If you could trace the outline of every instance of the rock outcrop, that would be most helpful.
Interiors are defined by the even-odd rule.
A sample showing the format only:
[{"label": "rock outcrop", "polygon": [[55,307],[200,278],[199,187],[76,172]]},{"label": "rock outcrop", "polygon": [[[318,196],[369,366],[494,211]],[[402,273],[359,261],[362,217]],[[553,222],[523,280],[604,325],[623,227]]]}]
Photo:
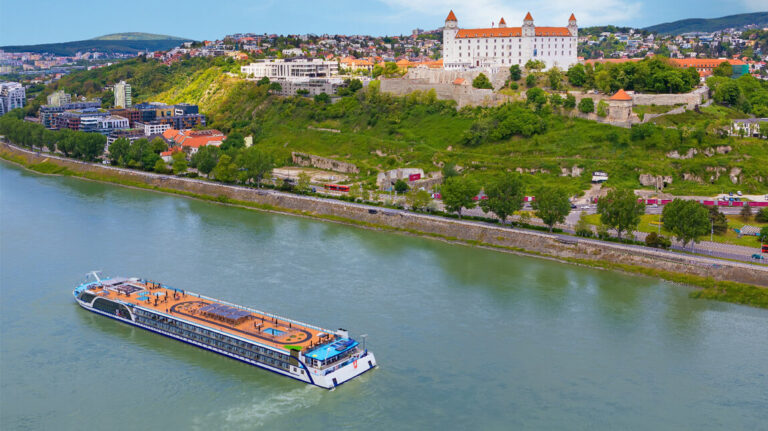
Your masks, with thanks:
[{"label": "rock outcrop", "polygon": [[666,176],[646,174],[641,174],[639,177],[639,182],[644,186],[653,186],[658,189],[662,189],[667,185],[673,183],[673,178],[670,176]]}]

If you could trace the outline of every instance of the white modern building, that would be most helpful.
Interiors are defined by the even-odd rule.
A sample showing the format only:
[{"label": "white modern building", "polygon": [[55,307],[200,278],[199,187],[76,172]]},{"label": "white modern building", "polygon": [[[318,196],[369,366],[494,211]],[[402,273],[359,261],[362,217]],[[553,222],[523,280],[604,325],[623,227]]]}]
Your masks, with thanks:
[{"label": "white modern building", "polygon": [[59,90],[47,96],[47,101],[49,106],[58,107],[71,103],[71,95],[67,93],[62,90]]},{"label": "white modern building", "polygon": [[138,123],[136,127],[142,127],[144,132],[144,136],[149,136],[153,135],[160,134],[171,128],[171,125],[166,123]]},{"label": "white modern building", "polygon": [[241,66],[241,72],[250,78],[259,79],[265,77],[271,79],[304,78],[310,78],[327,77],[338,75],[339,67],[337,61],[327,61],[319,59],[309,59],[297,58],[295,59],[266,59],[257,61],[245,66]]},{"label": "white modern building", "polygon": [[547,69],[554,67],[565,69],[578,62],[577,55],[578,26],[575,17],[572,13],[566,27],[536,27],[530,12],[524,19],[522,27],[508,27],[502,17],[497,26],[493,25],[489,28],[465,29],[459,28],[457,19],[453,11],[449,12],[443,31],[443,69],[461,70],[477,68],[507,68],[514,64],[522,67],[530,60],[541,60]]},{"label": "white modern building", "polygon": [[119,81],[121,82],[115,84],[113,92],[114,94],[114,107],[130,108],[132,105],[132,93],[131,86],[124,81]]},{"label": "white modern building", "polygon": [[732,120],[732,125],[730,131],[730,136],[757,137],[762,137],[768,135],[768,118],[753,118],[749,119],[738,119]]},{"label": "white modern building", "polygon": [[0,116],[14,109],[21,108],[26,104],[26,92],[24,87],[20,83],[12,82],[0,82]]}]

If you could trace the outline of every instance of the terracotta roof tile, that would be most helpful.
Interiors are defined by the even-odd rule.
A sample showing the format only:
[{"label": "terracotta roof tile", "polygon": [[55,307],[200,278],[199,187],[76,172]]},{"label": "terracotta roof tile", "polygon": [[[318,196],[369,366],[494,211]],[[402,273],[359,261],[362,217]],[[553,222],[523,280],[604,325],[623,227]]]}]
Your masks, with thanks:
[{"label": "terracotta roof tile", "polygon": [[457,19],[453,11],[451,9],[446,19],[446,21],[457,21]]},{"label": "terracotta roof tile", "polygon": [[622,89],[619,89],[614,95],[609,98],[609,100],[622,101],[631,101],[632,99],[633,98]]},{"label": "terracotta roof tile", "polygon": [[531,12],[528,12],[525,17],[524,20],[527,21],[533,21],[533,19],[530,13]]}]

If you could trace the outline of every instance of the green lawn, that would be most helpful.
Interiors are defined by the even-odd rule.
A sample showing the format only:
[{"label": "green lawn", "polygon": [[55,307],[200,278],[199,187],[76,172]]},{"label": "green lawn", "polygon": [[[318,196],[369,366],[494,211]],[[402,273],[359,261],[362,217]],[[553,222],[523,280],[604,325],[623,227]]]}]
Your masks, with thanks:
[{"label": "green lawn", "polygon": [[[743,236],[740,239],[733,229],[740,228],[746,224],[761,227],[768,226],[768,223],[759,223],[752,219],[748,222],[744,222],[739,215],[728,215],[728,229],[725,234],[712,236],[713,242],[759,248],[760,243],[755,236]],[[662,215],[656,215],[646,214],[641,216],[641,222],[636,231],[649,233],[659,231],[659,222]],[[585,215],[586,220],[592,225],[597,226],[601,225],[599,214]],[[670,237],[674,236],[670,232],[666,231],[662,226],[660,231],[663,236]],[[709,241],[711,236],[707,235],[699,239]]]}]

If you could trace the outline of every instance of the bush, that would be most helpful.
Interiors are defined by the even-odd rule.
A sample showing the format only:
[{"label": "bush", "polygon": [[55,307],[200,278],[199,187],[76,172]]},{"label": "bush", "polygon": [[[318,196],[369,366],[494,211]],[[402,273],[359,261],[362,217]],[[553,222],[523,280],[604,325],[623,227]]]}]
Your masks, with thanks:
[{"label": "bush", "polygon": [[537,82],[537,79],[535,75],[533,74],[528,74],[526,78],[526,86],[530,88],[531,87],[535,87]]},{"label": "bush", "polygon": [[655,231],[647,235],[645,240],[645,244],[650,247],[668,249],[671,245],[671,241],[667,238],[661,235],[658,235]]},{"label": "bush", "polygon": [[481,73],[473,80],[472,84],[474,88],[483,89],[493,89],[493,87],[490,81],[486,75],[482,73]]},{"label": "bush", "polygon": [[764,207],[756,214],[755,219],[756,221],[762,223],[768,223],[768,207]]},{"label": "bush", "polygon": [[578,107],[579,111],[583,113],[589,113],[594,112],[595,108],[594,102],[592,98],[584,98],[579,102]]}]

